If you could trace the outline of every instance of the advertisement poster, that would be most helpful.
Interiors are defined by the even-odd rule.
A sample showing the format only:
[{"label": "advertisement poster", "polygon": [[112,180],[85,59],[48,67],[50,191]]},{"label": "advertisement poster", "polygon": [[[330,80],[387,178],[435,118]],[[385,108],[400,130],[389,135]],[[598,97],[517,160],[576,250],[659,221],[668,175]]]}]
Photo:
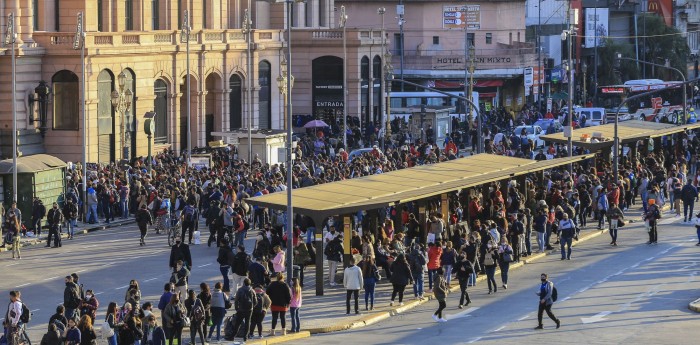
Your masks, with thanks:
[{"label": "advertisement poster", "polygon": [[480,5],[463,5],[461,6],[443,6],[443,28],[448,29],[464,29],[466,24],[468,30],[480,30]]},{"label": "advertisement poster", "polygon": [[585,37],[584,48],[591,48],[595,47],[597,41],[598,47],[603,46],[609,32],[609,8],[585,8]]}]

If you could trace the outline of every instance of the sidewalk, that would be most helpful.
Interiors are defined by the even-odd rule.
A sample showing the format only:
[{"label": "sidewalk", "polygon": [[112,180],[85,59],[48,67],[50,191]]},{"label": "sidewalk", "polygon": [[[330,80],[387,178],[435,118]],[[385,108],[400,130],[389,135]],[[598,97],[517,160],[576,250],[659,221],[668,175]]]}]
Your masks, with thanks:
[{"label": "sidewalk", "polygon": [[693,311],[699,313],[700,313],[700,298],[694,301],[690,303],[689,302],[688,308]]},{"label": "sidewalk", "polygon": [[[428,288],[428,279],[424,278],[425,299],[421,301],[414,298],[412,284],[406,287],[403,306],[399,305],[397,296],[394,306],[389,306],[392,288],[387,278],[383,278],[377,285],[375,291],[375,302],[373,311],[364,311],[364,291],[360,291],[360,315],[354,314],[354,306],[351,305],[351,315],[345,315],[345,290],[341,284],[336,287],[331,287],[326,284],[325,296],[314,296],[315,273],[313,269],[306,269],[304,283],[305,287],[303,304],[300,310],[301,326],[301,332],[267,338],[249,340],[246,344],[273,344],[308,337],[312,334],[325,333],[363,327],[397,315],[426,303],[432,303],[433,295],[427,292]],[[514,263],[510,265],[510,269],[516,269],[542,258],[551,253],[558,255],[559,249],[557,245],[555,249],[541,253],[537,253],[521,259],[521,263]],[[605,230],[590,229],[582,230],[578,241],[573,242],[574,246],[608,232]],[[459,293],[459,287],[455,279],[453,279],[451,293]],[[480,275],[477,279],[477,283],[485,284],[486,275]],[[342,273],[339,269],[337,281],[342,283]],[[385,274],[381,268],[380,273]],[[328,269],[324,266],[324,272]]]},{"label": "sidewalk", "polygon": [[[135,223],[135,219],[132,217],[128,219],[116,219],[109,224],[101,222],[94,224],[89,224],[78,222],[78,226],[75,228],[74,235],[77,236],[86,234],[90,232],[102,230],[114,227],[118,227],[133,224]],[[39,238],[35,237],[21,237],[21,248],[32,246],[39,244],[45,243],[48,235],[48,229],[44,229],[41,236]],[[0,252],[8,251],[12,250],[12,244],[7,244],[5,248],[0,248]],[[67,239],[68,235],[64,230],[61,234],[62,241],[63,240]]]}]

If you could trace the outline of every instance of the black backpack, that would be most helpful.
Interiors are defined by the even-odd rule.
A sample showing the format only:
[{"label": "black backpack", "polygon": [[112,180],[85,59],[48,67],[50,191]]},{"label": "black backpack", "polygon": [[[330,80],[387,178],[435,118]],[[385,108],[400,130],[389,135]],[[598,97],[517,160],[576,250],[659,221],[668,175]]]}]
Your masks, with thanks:
[{"label": "black backpack", "polygon": [[551,297],[552,301],[555,302],[557,301],[558,297],[558,293],[557,288],[553,286],[552,288]]},{"label": "black backpack", "polygon": [[237,301],[237,309],[242,310],[252,310],[255,305],[254,295],[255,295],[251,288],[244,288],[243,293],[238,295]]},{"label": "black backpack", "polygon": [[260,293],[254,293],[255,303],[255,307],[254,305],[253,311],[257,313],[262,313],[263,309],[263,301],[264,299],[262,295],[264,292]]},{"label": "black backpack", "polygon": [[32,314],[29,308],[26,303],[22,302],[22,312],[20,316],[20,321],[25,324],[29,323],[31,320]]},{"label": "black backpack", "polygon": [[196,210],[193,206],[189,205],[187,205],[184,210],[184,217],[185,221],[190,222],[194,222],[195,220],[195,214]]}]

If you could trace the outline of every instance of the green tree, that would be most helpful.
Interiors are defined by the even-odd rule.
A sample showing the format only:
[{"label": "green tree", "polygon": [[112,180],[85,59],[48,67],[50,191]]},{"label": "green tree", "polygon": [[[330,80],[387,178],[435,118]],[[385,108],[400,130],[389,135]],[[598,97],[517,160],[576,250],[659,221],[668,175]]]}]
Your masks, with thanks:
[{"label": "green tree", "polygon": [[[686,40],[676,28],[667,26],[664,22],[663,18],[654,14],[647,14],[637,20],[637,31],[640,36],[639,41],[640,54],[639,59],[648,62],[663,65],[670,64],[670,66],[685,72],[687,68],[687,59],[690,53]],[[646,68],[646,74],[647,78],[653,78],[665,80],[679,80],[678,74],[667,69],[650,66],[640,66],[640,68]]]},{"label": "green tree", "polygon": [[638,79],[639,75],[639,71],[634,63],[630,62],[625,63],[624,60],[620,65],[619,73],[614,69],[616,54],[620,53],[622,57],[635,57],[633,45],[627,44],[619,44],[610,39],[607,39],[604,46],[598,47],[598,58],[599,62],[598,77],[598,82],[599,86],[610,85],[618,85],[627,80],[634,79]]}]

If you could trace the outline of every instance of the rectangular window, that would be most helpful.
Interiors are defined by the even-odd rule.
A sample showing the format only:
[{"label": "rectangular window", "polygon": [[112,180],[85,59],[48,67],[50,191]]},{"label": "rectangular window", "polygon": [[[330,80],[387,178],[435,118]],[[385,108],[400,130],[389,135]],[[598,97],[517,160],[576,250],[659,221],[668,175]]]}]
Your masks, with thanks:
[{"label": "rectangular window", "polygon": [[440,43],[440,41],[439,36],[434,36],[432,37],[433,45],[439,45]]},{"label": "rectangular window", "polygon": [[469,46],[474,46],[475,44],[475,33],[467,33],[467,41]]},{"label": "rectangular window", "polygon": [[208,28],[207,23],[208,8],[207,7],[207,0],[203,0],[205,1],[202,1],[203,8],[202,11],[203,19],[202,17],[203,23],[202,21],[202,26],[204,29]]},{"label": "rectangular window", "polygon": [[177,24],[178,30],[182,30],[183,12],[181,9],[182,9],[182,0],[177,0],[177,16],[178,22]]},{"label": "rectangular window", "polygon": [[38,31],[39,29],[39,15],[38,10],[39,12],[39,6],[38,4],[39,0],[34,0],[32,1],[33,13],[33,30]]},{"label": "rectangular window", "polygon": [[78,130],[79,99],[79,82],[53,82],[54,106],[53,119],[54,121],[53,128],[57,130]]},{"label": "rectangular window", "polygon": [[152,30],[158,30],[160,29],[159,22],[159,0],[151,0],[152,8],[152,15],[151,13],[152,19]]},{"label": "rectangular window", "polygon": [[97,31],[99,32],[103,32],[103,0],[97,0]]},{"label": "rectangular window", "polygon": [[401,56],[403,51],[402,46],[401,34],[399,33],[395,33],[394,36],[394,55],[399,56]]},{"label": "rectangular window", "polygon": [[492,44],[492,33],[486,33],[485,39],[485,43],[488,44]]},{"label": "rectangular window", "polygon": [[133,30],[133,0],[126,0],[125,3],[125,30]]}]

